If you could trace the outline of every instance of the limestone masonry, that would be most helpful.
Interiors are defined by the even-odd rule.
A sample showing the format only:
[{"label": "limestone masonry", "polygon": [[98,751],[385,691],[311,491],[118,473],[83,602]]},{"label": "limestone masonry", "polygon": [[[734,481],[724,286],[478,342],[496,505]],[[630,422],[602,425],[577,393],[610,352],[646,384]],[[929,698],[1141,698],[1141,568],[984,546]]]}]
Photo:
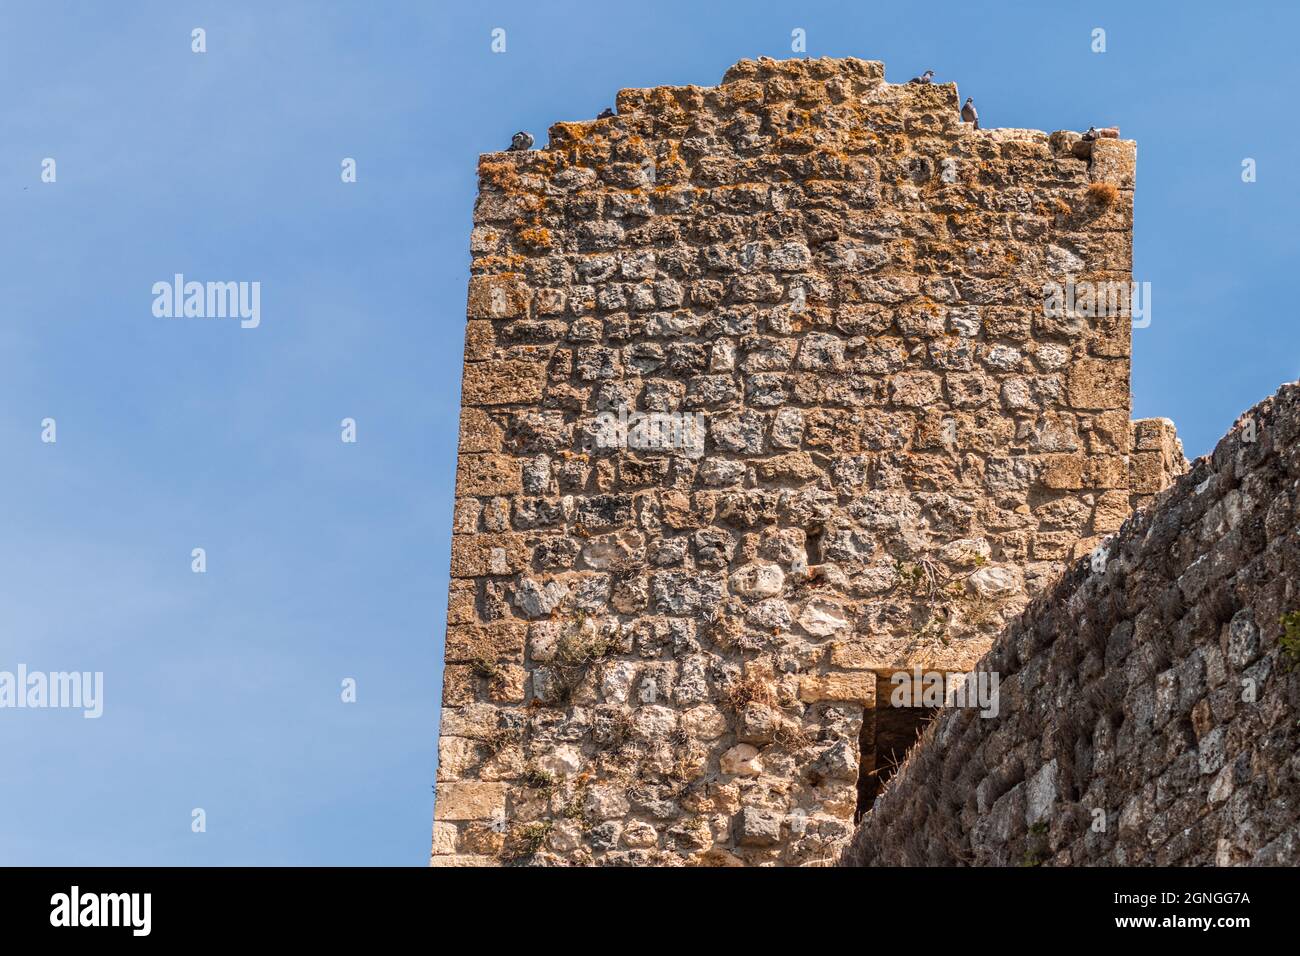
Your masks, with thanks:
[{"label": "limestone masonry", "polygon": [[[876,694],[898,668],[969,672],[1012,617],[1188,467],[1169,421],[1130,422],[1130,317],[1045,309],[1047,283],[1130,283],[1135,144],[1124,140],[962,125],[955,85],[890,85],[879,62],[824,60],[738,62],[717,86],[621,90],[613,118],[552,126],[547,149],[483,155],[475,209],[432,863],[436,864],[803,864],[834,861],[921,725]],[[1054,758],[1064,787],[1080,769],[1017,736],[1001,745],[1026,771]],[[994,761],[1000,783],[980,799],[1042,794]],[[1104,639],[1078,657],[1100,669]]]}]

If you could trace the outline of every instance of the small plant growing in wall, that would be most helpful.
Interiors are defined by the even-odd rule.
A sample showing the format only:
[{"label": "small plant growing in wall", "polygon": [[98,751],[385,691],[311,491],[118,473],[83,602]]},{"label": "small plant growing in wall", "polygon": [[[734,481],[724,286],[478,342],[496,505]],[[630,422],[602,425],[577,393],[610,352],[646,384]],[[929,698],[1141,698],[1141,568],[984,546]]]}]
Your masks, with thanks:
[{"label": "small plant growing in wall", "polygon": [[501,667],[492,657],[485,653],[477,655],[470,660],[471,669],[475,676],[491,680],[496,678],[501,672]]},{"label": "small plant growing in wall", "polygon": [[555,780],[554,775],[530,763],[525,769],[523,775],[523,782],[526,787],[540,791],[547,794],[551,793],[555,787]]},{"label": "small plant growing in wall", "polygon": [[585,833],[594,825],[593,817],[587,806],[587,800],[589,788],[589,778],[584,774],[579,777],[573,790],[561,809],[561,816],[578,824]]},{"label": "small plant growing in wall", "polygon": [[902,586],[914,595],[933,598],[938,588],[938,568],[933,562],[923,557],[914,563],[896,561],[895,571]]},{"label": "small plant growing in wall", "polygon": [[588,626],[587,618],[579,618],[574,627],[570,628],[556,644],[555,661],[563,666],[585,667],[605,657],[611,649],[611,640],[597,631],[594,625]]},{"label": "small plant growing in wall", "polygon": [[773,737],[773,742],[784,749],[789,753],[795,753],[811,745],[816,742],[815,735],[799,724],[788,720],[782,720],[776,730]]},{"label": "small plant growing in wall", "polygon": [[914,562],[896,561],[895,568],[898,582],[895,586],[913,597],[912,622],[912,640],[921,643],[951,644],[954,628],[978,628],[995,620],[1006,604],[1005,597],[986,597],[968,588],[968,579],[980,569],[988,565],[988,558],[976,553],[972,558],[973,570],[963,575],[954,576],[942,565],[922,556]]},{"label": "small plant growing in wall", "polygon": [[601,746],[605,749],[614,753],[622,751],[632,735],[633,725],[633,717],[631,712],[626,710],[615,710],[606,717],[606,724]]},{"label": "small plant growing in wall", "polygon": [[500,855],[501,860],[506,863],[516,863],[531,858],[541,849],[553,825],[550,820],[541,820],[524,824],[511,828],[504,842]]},{"label": "small plant growing in wall", "polygon": [[1300,663],[1300,609],[1281,616],[1280,621],[1284,632],[1279,641],[1279,646],[1287,663],[1287,669],[1290,670]]},{"label": "small plant growing in wall", "polygon": [[557,642],[552,667],[556,675],[558,696],[561,701],[567,701],[585,677],[590,667],[608,655],[612,649],[612,639],[599,631],[594,623],[584,615],[580,615]]},{"label": "small plant growing in wall", "polygon": [[1002,606],[1003,602],[978,595],[973,595],[966,601],[964,622],[972,626],[979,626],[994,620]]},{"label": "small plant growing in wall", "polygon": [[500,727],[492,731],[484,740],[489,756],[494,756],[512,744],[519,742],[522,738],[522,733],[518,728],[508,727]]},{"label": "small plant growing in wall", "polygon": [[1020,866],[1035,867],[1039,866],[1048,859],[1050,854],[1047,837],[1049,828],[1048,822],[1040,820],[1029,827],[1029,837],[1024,855]]},{"label": "small plant growing in wall", "polygon": [[709,609],[704,614],[705,625],[704,635],[718,647],[726,649],[741,649],[745,639],[745,631],[740,619],[739,610],[724,602]]},{"label": "small plant growing in wall", "polygon": [[664,775],[668,783],[668,792],[672,799],[682,799],[691,789],[691,784],[700,776],[696,761],[691,760],[688,755],[682,755],[675,758],[674,762]]},{"label": "small plant growing in wall", "polygon": [[610,573],[615,582],[621,582],[629,580],[637,576],[643,569],[643,564],[630,556],[614,561],[610,567]]},{"label": "small plant growing in wall", "polygon": [[771,706],[776,703],[775,694],[770,684],[755,675],[748,675],[738,679],[728,686],[724,692],[724,702],[734,711],[740,711],[750,703],[758,703]]},{"label": "small plant growing in wall", "polygon": [[709,836],[709,824],[705,817],[697,815],[688,819],[683,825],[687,829],[692,831],[702,838]]},{"label": "small plant growing in wall", "polygon": [[705,817],[697,815],[689,817],[670,832],[670,836],[680,844],[693,848],[703,848],[712,843],[712,832],[708,821]]}]

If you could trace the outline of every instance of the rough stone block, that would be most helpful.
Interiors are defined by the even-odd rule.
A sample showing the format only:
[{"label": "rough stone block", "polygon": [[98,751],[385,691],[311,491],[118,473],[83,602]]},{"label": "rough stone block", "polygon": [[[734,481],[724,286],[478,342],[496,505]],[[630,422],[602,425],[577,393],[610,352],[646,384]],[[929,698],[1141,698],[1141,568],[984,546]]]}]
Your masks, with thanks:
[{"label": "rough stone block", "polygon": [[832,666],[846,670],[873,670],[885,667],[889,658],[867,642],[844,640],[831,643],[830,660]]},{"label": "rough stone block", "polygon": [[782,819],[780,814],[774,811],[745,806],[736,817],[736,838],[739,845],[753,847],[772,846],[780,841]]},{"label": "rough stone block", "polygon": [[807,702],[830,701],[851,701],[873,707],[875,700],[876,681],[873,673],[846,673],[832,672],[823,674],[805,675],[801,677],[799,684],[799,699]]},{"label": "rough stone block", "polygon": [[433,856],[455,854],[458,831],[454,824],[443,822],[434,822],[432,849]]},{"label": "rough stone block", "polygon": [[1129,487],[1129,464],[1127,457],[1117,456],[1093,455],[1085,459],[1083,473],[1083,486],[1087,488],[1118,489],[1125,489]]},{"label": "rough stone block", "polygon": [[1129,495],[1124,491],[1107,491],[1097,496],[1092,519],[1093,531],[1102,534],[1117,531],[1130,514]]},{"label": "rough stone block", "polygon": [[1076,454],[1045,455],[1039,475],[1040,482],[1047,488],[1055,490],[1077,490],[1084,487],[1084,456]]},{"label": "rough stone block", "polygon": [[1131,476],[1128,487],[1135,493],[1156,493],[1163,489],[1168,482],[1162,452],[1139,452],[1130,456],[1129,464]]},{"label": "rough stone block", "polygon": [[478,408],[462,407],[460,419],[459,450],[461,454],[484,452],[495,452],[501,449],[504,432],[486,412]]},{"label": "rough stone block", "polygon": [[523,622],[505,619],[483,624],[474,624],[451,626],[447,628],[445,658],[450,662],[469,662],[477,660],[522,660],[527,631],[527,627]]},{"label": "rough stone block", "polygon": [[1129,370],[1127,362],[1095,359],[1079,359],[1068,373],[1067,398],[1073,408],[1086,410],[1127,409],[1129,405]]},{"label": "rough stone block", "polygon": [[458,462],[456,481],[456,495],[461,496],[487,496],[522,494],[522,461],[506,455],[496,454],[460,454]]},{"label": "rough stone block", "polygon": [[521,277],[510,274],[504,275],[476,276],[470,279],[467,313],[471,319],[502,319],[526,316],[529,300],[529,291]]},{"label": "rough stone block", "polygon": [[464,360],[468,362],[489,360],[492,356],[495,342],[495,336],[491,322],[486,320],[471,320],[467,323],[465,337]]},{"label": "rough stone block", "polygon": [[512,360],[495,360],[467,364],[464,370],[462,392],[463,404],[469,406],[484,406],[531,403],[539,401],[542,397],[545,381],[545,367],[543,363]]},{"label": "rough stone block", "polygon": [[1133,189],[1135,184],[1136,143],[1130,140],[1108,139],[1097,139],[1092,144],[1092,152],[1089,177],[1092,182],[1103,182],[1112,184],[1121,189]]},{"label": "rough stone block", "polygon": [[495,816],[504,814],[508,785],[504,783],[473,781],[451,781],[436,784],[435,820],[446,821],[490,820]]},{"label": "rough stone block", "polygon": [[524,569],[527,565],[530,550],[523,535],[511,533],[489,534],[453,535],[451,558],[451,574],[453,578],[462,578],[512,575]]}]

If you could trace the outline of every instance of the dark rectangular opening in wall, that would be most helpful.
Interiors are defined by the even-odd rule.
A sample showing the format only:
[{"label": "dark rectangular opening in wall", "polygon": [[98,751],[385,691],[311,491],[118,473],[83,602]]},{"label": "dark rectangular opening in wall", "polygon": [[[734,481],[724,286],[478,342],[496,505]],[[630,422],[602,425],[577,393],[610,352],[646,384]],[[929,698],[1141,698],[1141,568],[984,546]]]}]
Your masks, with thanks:
[{"label": "dark rectangular opening in wall", "polygon": [[859,737],[859,771],[855,822],[871,809],[878,795],[901,763],[925,726],[939,712],[937,707],[895,707],[891,705],[891,694],[895,687],[887,675],[877,675],[876,706],[865,710],[863,722]]}]

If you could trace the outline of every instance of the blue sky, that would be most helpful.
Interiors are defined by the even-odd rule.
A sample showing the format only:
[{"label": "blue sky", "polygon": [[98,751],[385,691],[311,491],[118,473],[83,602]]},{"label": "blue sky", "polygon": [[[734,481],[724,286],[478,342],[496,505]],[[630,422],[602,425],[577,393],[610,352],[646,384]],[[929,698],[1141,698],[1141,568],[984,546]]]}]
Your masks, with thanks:
[{"label": "blue sky", "polygon": [[[1240,412],[1300,373],[1300,328],[1288,310],[1300,200],[1289,166],[1298,149],[1291,48],[1300,16],[1290,4],[1067,4],[656,3],[148,2],[102,4],[0,0],[0,357],[0,521],[0,669],[103,671],[104,716],[88,721],[72,710],[0,710],[0,864],[425,864],[428,852],[469,233],[477,153],[504,147],[515,129],[532,129],[542,146],[550,122],[594,117],[622,87],[715,82],[737,58],[790,55],[790,30],[804,28],[810,54],[882,59],[895,82],[930,68],[977,100],[983,125],[1053,129],[1114,125],[1139,142],[1134,278],[1153,283],[1153,325],[1134,332],[1134,415],[1173,417],[1191,456],[1207,452]],[[151,285],[180,271],[192,279],[261,281],[261,325],[153,317]],[[342,158],[357,159],[358,182],[340,182]],[[191,573],[192,548],[206,548],[208,572]],[[507,53],[490,52],[492,28],[507,30]],[[1107,53],[1090,52],[1092,28],[1107,30]],[[207,30],[207,53],[191,53],[192,28]],[[340,441],[342,418],[357,420],[357,443]],[[43,158],[57,160],[57,183],[40,182]],[[357,703],[340,702],[340,682],[356,679]],[[1258,182],[1240,181],[1244,157],[1257,160]],[[44,418],[57,420],[57,443],[40,441]],[[191,833],[192,809],[206,810],[207,832]]]}]

